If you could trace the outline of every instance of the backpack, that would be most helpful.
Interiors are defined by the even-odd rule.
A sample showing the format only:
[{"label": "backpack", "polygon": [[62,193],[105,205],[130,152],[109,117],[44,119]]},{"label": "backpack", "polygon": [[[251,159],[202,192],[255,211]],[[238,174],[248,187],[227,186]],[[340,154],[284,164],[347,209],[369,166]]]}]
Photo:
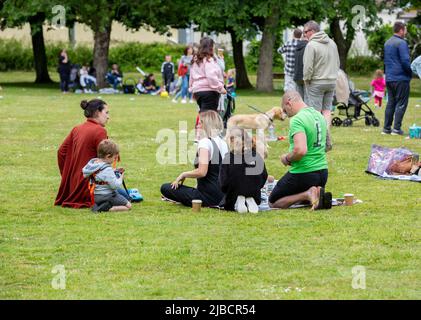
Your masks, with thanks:
[{"label": "backpack", "polygon": [[187,74],[188,70],[188,66],[187,65],[179,64],[178,70],[178,74],[179,76],[183,76]]}]

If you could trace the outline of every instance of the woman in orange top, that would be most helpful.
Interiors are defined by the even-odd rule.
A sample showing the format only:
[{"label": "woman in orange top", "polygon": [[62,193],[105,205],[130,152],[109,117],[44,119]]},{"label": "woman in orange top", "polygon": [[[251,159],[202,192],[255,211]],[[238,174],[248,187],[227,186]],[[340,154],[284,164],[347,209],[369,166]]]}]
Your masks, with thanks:
[{"label": "woman in orange top", "polygon": [[97,157],[97,149],[98,145],[102,140],[107,138],[107,133],[105,126],[109,118],[109,108],[105,101],[94,99],[89,101],[84,100],[80,103],[87,121],[86,122],[73,128],[60,147],[58,151],[58,164],[61,176],[61,184],[55,201],[55,205],[60,205],[64,207],[83,208],[91,206],[91,200],[88,185],[88,180],[83,177],[82,169],[90,159]]}]

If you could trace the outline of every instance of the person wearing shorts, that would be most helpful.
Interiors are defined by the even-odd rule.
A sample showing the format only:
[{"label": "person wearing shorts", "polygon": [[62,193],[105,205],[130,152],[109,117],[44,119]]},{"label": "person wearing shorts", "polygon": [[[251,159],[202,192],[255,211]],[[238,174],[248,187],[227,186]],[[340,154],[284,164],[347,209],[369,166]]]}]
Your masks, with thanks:
[{"label": "person wearing shorts", "polygon": [[305,86],[305,90],[306,104],[314,108],[318,111],[322,113],[327,123],[327,135],[326,151],[332,150],[331,136],[330,138],[329,129],[331,121],[331,113],[334,93],[340,65],[340,61],[337,47],[335,43],[324,31],[320,31],[320,27],[315,21],[309,21],[304,26],[304,34],[309,40],[304,52],[303,63],[303,78]]},{"label": "person wearing shorts", "polygon": [[279,180],[269,197],[269,205],[273,208],[278,208],[285,209],[294,204],[304,202],[310,203],[312,210],[330,208],[332,195],[324,190],[328,177],[328,168],[325,150],[327,126],[324,118],[321,114],[313,108],[306,105],[303,101],[299,93],[295,91],[289,91],[284,94],[282,103],[285,111],[291,119],[290,121],[289,136],[290,147],[288,153],[281,156],[281,162],[286,166],[290,167],[289,171]]},{"label": "person wearing shorts", "polygon": [[124,171],[120,170],[117,174],[112,167],[112,165],[119,157],[119,148],[114,142],[106,138],[99,143],[97,151],[98,158],[91,159],[82,170],[83,176],[90,179],[90,185],[95,187],[94,188],[91,193],[94,201],[92,211],[96,212],[103,211],[126,211],[131,209],[131,202],[117,191],[123,184]]}]

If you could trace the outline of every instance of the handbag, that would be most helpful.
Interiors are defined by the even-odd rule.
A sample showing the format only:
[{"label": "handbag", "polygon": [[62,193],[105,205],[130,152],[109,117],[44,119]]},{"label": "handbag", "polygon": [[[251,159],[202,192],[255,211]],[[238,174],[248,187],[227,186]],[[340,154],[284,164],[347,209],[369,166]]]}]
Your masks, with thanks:
[{"label": "handbag", "polygon": [[178,68],[178,75],[182,77],[183,76],[187,74],[188,70],[188,66],[186,65],[180,64]]},{"label": "handbag", "polygon": [[132,78],[128,78],[124,81],[123,88],[123,92],[126,94],[133,94],[135,93],[136,81]]}]

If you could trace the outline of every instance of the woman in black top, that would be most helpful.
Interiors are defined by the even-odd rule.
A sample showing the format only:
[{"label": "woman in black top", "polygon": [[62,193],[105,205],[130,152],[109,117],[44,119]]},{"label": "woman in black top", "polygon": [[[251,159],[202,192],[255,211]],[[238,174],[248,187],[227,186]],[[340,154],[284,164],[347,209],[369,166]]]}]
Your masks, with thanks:
[{"label": "woman in black top", "polygon": [[[200,122],[202,126],[202,130],[203,138],[199,141],[197,157],[195,163],[195,169],[191,171],[183,172],[178,176],[174,182],[161,185],[161,192],[164,197],[173,201],[179,202],[186,206],[192,206],[192,200],[202,200],[202,205],[207,207],[210,206],[218,206],[222,200],[223,196],[218,180],[219,172],[222,160],[228,151],[227,145],[220,135],[223,129],[223,123],[221,118],[217,112],[211,110],[200,113]],[[197,179],[197,188],[188,187],[183,185],[185,178],[193,178]]]},{"label": "woman in black top", "polygon": [[64,93],[68,93],[70,77],[71,65],[67,55],[67,53],[65,49],[64,49],[60,52],[58,62],[59,63],[58,70],[60,77],[60,88],[63,94]]},{"label": "woman in black top", "polygon": [[268,176],[263,158],[256,152],[256,147],[255,143],[250,136],[244,129],[238,128],[229,129],[226,139],[229,148],[229,152],[225,157],[221,166],[219,176],[219,183],[222,190],[225,194],[224,200],[221,204],[225,210],[231,210],[243,213],[249,212],[254,213],[258,213],[258,205],[261,201],[261,188],[264,186]]}]

